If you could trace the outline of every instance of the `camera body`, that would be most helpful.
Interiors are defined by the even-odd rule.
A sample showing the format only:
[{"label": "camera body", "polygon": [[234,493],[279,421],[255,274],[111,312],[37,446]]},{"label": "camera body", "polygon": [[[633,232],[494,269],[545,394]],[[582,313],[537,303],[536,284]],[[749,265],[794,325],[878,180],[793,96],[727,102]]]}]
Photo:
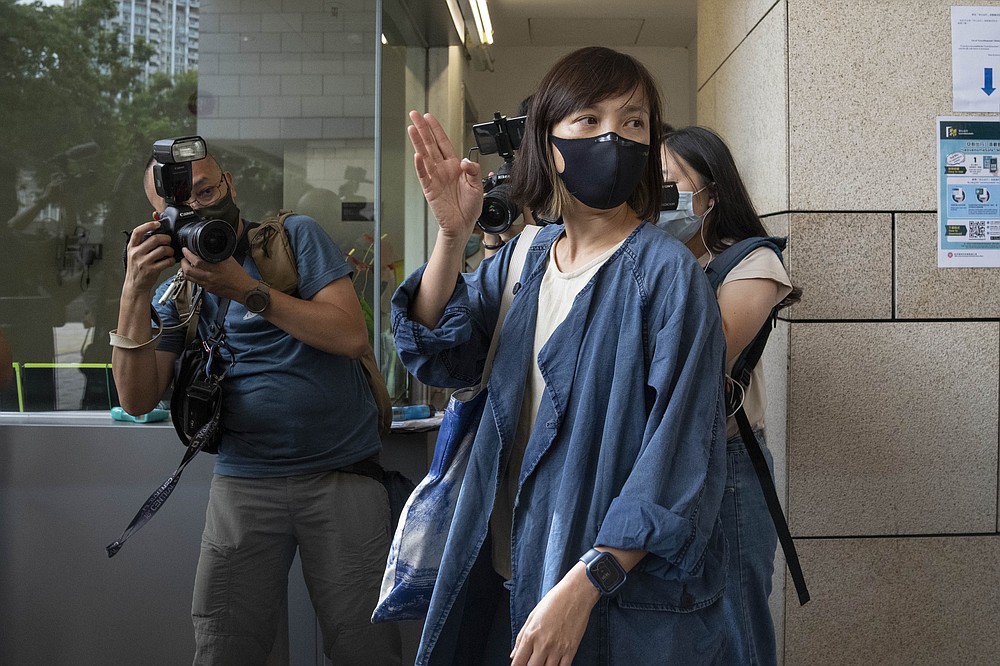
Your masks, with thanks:
[{"label": "camera body", "polygon": [[164,234],[170,237],[175,259],[179,262],[183,257],[182,248],[187,248],[207,262],[218,263],[232,256],[237,244],[235,230],[222,219],[206,219],[184,202],[191,200],[192,190],[192,162],[205,158],[207,154],[206,144],[200,136],[166,139],[153,142],[153,181],[157,193],[168,205],[159,215],[160,229],[147,233],[144,238],[154,234]]},{"label": "camera body", "polygon": [[480,154],[498,154],[505,160],[497,172],[483,179],[484,198],[482,211],[476,223],[487,233],[500,234],[507,230],[521,214],[521,209],[512,199],[509,183],[514,161],[514,151],[519,148],[525,131],[526,116],[508,118],[496,112],[492,121],[473,125],[473,131]]}]

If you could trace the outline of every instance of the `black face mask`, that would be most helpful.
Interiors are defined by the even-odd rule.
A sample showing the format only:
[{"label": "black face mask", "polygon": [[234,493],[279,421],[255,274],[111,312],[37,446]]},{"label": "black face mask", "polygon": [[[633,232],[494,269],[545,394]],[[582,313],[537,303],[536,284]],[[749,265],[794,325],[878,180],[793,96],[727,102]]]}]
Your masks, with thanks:
[{"label": "black face mask", "polygon": [[644,175],[649,155],[649,146],[621,137],[612,131],[598,137],[575,139],[565,139],[550,135],[550,140],[563,156],[565,163],[564,171],[560,175],[570,194],[582,203],[592,208],[605,210],[615,208],[625,202],[633,193]]},{"label": "black face mask", "polygon": [[226,222],[235,230],[237,230],[240,222],[240,210],[233,200],[231,191],[228,187],[226,194],[214,204],[200,208],[197,212],[207,220],[216,219],[220,219]]}]

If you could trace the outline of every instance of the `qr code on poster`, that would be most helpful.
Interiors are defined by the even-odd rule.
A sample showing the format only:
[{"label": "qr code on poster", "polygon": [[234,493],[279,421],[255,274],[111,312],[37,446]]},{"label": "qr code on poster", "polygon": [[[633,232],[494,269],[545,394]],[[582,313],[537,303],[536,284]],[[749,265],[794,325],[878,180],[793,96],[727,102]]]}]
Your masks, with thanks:
[{"label": "qr code on poster", "polygon": [[969,221],[969,227],[968,236],[969,240],[983,240],[986,238],[985,221]]}]

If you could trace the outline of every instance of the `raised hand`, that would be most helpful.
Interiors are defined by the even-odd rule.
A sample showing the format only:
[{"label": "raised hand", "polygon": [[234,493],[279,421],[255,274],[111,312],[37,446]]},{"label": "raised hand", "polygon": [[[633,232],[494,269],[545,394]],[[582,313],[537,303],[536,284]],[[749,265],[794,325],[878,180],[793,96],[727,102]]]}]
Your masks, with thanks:
[{"label": "raised hand", "polygon": [[407,130],[409,138],[415,150],[414,161],[416,172],[426,199],[440,226],[442,235],[465,242],[471,233],[475,222],[481,211],[483,199],[480,165],[460,157],[438,120],[428,113],[422,115],[412,110],[409,115],[413,124]]}]

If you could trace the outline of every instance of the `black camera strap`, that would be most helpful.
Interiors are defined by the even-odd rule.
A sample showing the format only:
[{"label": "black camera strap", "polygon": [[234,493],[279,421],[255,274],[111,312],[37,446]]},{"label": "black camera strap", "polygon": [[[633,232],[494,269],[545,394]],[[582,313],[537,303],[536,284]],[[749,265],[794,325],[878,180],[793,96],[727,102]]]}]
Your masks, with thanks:
[{"label": "black camera strap", "polygon": [[[181,462],[171,475],[148,497],[119,538],[106,547],[109,559],[118,553],[128,538],[144,526],[166,502],[176,486],[184,469],[205,446],[216,437],[220,427],[221,399],[209,421],[196,432],[185,449]],[[227,298],[220,301],[216,318],[212,323],[208,337],[202,344],[209,359],[206,365],[205,372],[212,381],[220,382],[236,362],[235,354],[225,339],[224,322],[231,300]],[[240,239],[233,256],[241,265],[249,247],[248,235],[252,225],[248,225]],[[218,363],[229,365],[223,368],[213,367]],[[197,308],[192,314],[198,312]]]},{"label": "black camera strap", "polygon": [[106,547],[109,558],[114,556],[121,548],[129,537],[143,527],[166,501],[172,493],[185,467],[201,450],[205,443],[215,436],[215,431],[220,427],[218,411],[196,434],[186,449],[181,462],[175,470],[147,499],[118,539]]}]

